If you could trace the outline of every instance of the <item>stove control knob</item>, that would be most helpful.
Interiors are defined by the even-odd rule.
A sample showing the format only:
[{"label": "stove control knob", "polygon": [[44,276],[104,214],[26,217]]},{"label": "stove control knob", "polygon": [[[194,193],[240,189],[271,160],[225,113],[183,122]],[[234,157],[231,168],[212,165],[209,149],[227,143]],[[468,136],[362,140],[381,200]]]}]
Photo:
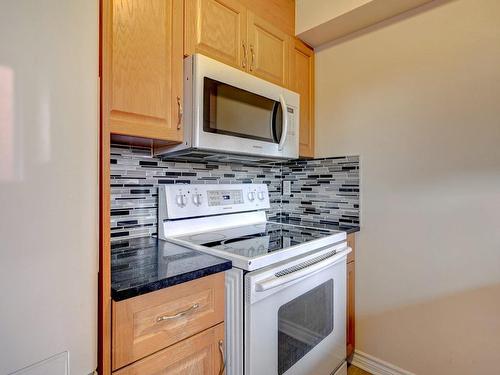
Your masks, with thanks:
[{"label": "stove control knob", "polygon": [[176,197],[176,202],[179,207],[183,207],[186,206],[187,202],[186,196],[182,194],[178,194]]},{"label": "stove control knob", "polygon": [[252,202],[253,201],[255,200],[255,192],[248,192],[248,200]]},{"label": "stove control knob", "polygon": [[264,200],[265,197],[264,192],[260,191],[257,195],[259,200],[262,200],[260,201]]},{"label": "stove control knob", "polygon": [[202,194],[195,194],[192,196],[192,200],[195,205],[196,206],[200,206],[202,203]]}]

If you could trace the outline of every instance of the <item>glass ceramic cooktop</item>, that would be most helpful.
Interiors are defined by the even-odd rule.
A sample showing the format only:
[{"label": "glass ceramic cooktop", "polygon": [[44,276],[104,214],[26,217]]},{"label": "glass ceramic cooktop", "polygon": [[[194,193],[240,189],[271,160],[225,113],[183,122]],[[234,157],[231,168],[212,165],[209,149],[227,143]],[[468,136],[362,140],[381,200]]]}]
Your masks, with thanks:
[{"label": "glass ceramic cooktop", "polygon": [[220,231],[202,233],[186,236],[180,239],[196,244],[228,252],[248,258],[252,258],[278,251],[292,246],[301,244],[331,235],[337,233],[337,231],[309,228],[286,224],[268,222],[266,223],[225,229]]}]

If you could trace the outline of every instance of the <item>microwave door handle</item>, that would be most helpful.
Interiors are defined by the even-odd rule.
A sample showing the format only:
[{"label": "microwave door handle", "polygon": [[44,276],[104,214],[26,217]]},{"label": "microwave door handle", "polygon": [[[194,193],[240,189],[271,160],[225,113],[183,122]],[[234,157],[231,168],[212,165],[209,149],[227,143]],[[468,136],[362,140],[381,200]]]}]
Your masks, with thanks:
[{"label": "microwave door handle", "polygon": [[282,125],[282,131],[281,138],[278,145],[278,151],[282,151],[283,148],[287,137],[288,129],[288,123],[287,106],[284,98],[283,95],[280,95],[279,100],[281,105],[282,111],[283,124]]},{"label": "microwave door handle", "polygon": [[296,281],[300,279],[304,278],[320,271],[339,262],[343,258],[350,252],[351,252],[351,248],[345,248],[339,251],[335,254],[328,258],[317,263],[307,267],[291,273],[285,276],[278,277],[274,276],[272,278],[266,279],[260,282],[255,282],[255,292],[263,292],[283,285],[292,281]]}]

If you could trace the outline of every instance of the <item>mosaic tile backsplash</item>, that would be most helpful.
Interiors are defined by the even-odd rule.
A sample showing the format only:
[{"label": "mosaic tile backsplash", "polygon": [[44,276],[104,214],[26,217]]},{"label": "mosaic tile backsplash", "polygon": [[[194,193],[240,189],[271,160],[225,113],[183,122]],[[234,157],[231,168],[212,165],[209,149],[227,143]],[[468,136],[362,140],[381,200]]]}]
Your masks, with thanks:
[{"label": "mosaic tile backsplash", "polygon": [[359,184],[359,156],[292,161],[282,166],[282,178],[285,183],[290,181],[291,195],[282,195],[281,209],[278,215],[286,221],[295,222],[305,225],[324,226],[324,227],[335,226],[346,229],[360,226],[360,210],[359,203],[360,199]]},{"label": "mosaic tile backsplash", "polygon": [[[271,206],[267,216],[271,219],[281,219],[303,224],[312,223],[323,226],[339,225],[346,228],[359,227],[359,157],[355,156],[310,160],[306,161],[302,160],[271,166],[211,163],[197,163],[181,161],[164,161],[159,158],[151,156],[150,150],[136,147],[113,145],[111,149],[110,161],[111,169],[111,241],[157,234],[158,185],[163,184],[266,183],[269,187]],[[292,195],[282,195],[282,181],[290,181]]]},{"label": "mosaic tile backsplash", "polygon": [[270,195],[271,209],[268,213],[270,217],[276,217],[280,211],[281,195],[281,166],[248,166],[236,164],[221,164],[166,161],[151,156],[151,150],[133,147],[112,145],[111,150],[111,240],[124,239],[157,234],[158,184],[194,184],[267,183]]}]

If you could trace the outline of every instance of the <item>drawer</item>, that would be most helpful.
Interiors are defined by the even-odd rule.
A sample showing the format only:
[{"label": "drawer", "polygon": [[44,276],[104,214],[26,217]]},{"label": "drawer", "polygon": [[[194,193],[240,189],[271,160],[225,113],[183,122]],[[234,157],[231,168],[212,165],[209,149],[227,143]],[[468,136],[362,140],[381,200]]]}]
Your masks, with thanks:
[{"label": "drawer", "polygon": [[219,375],[223,374],[224,368],[224,325],[223,323],[209,329],[149,356],[113,373],[113,375],[183,375],[187,374],[192,375]]},{"label": "drawer", "polygon": [[113,302],[112,309],[112,331],[113,335],[112,352],[112,368],[115,370],[167,347],[224,321],[224,272],[209,276],[119,302]]}]

